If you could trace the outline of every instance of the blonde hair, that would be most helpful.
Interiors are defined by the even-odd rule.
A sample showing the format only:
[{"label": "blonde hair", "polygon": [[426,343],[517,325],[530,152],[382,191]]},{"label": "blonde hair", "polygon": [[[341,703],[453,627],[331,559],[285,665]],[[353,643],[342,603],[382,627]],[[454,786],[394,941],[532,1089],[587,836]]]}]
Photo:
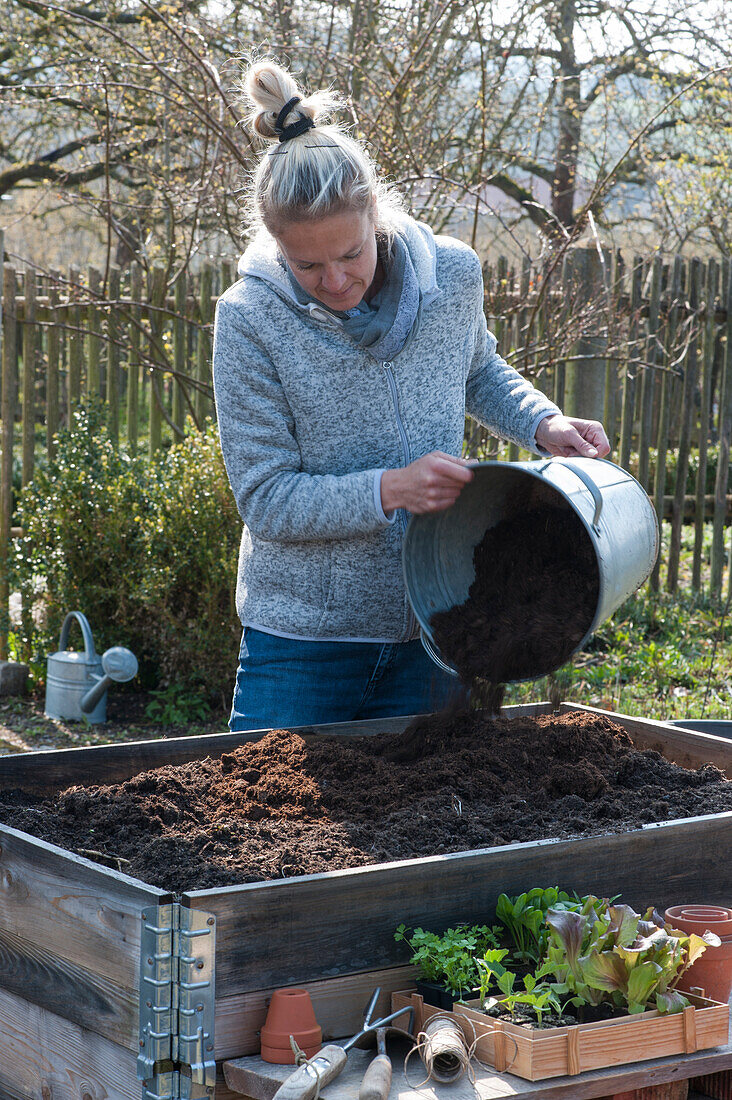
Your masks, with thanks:
[{"label": "blonde hair", "polygon": [[[294,221],[310,220],[345,211],[364,212],[374,207],[376,229],[390,237],[392,231],[393,214],[402,208],[401,196],[380,177],[367,151],[339,125],[328,120],[343,103],[329,90],[307,95],[287,70],[271,60],[260,60],[249,67],[242,80],[243,97],[250,108],[248,120],[253,132],[273,146],[262,155],[253,177],[247,209],[249,226],[264,225],[275,237],[284,225]],[[280,126],[290,126],[302,119],[310,120],[313,125],[297,136],[282,142],[276,126],[278,117],[287,103],[295,97],[300,98],[280,122]]]}]

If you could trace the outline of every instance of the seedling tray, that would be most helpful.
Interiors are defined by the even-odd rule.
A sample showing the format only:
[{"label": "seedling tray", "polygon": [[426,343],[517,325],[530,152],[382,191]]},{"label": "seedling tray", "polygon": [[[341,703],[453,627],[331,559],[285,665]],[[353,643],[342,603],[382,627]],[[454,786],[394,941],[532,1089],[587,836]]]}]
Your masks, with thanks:
[{"label": "seedling tray", "polygon": [[392,994],[392,1010],[410,1006],[414,1009],[416,1035],[434,1015],[447,1016],[459,1025],[469,1046],[475,1043],[475,1057],[500,1072],[507,1072],[531,1081],[536,1081],[673,1055],[687,1054],[727,1044],[729,1029],[729,1006],[700,996],[686,995],[692,1004],[681,1013],[662,1016],[655,1010],[606,1021],[557,1028],[531,1029],[488,1017],[480,1011],[477,1003],[468,1002],[448,1012],[425,1003],[421,997],[410,990]]}]

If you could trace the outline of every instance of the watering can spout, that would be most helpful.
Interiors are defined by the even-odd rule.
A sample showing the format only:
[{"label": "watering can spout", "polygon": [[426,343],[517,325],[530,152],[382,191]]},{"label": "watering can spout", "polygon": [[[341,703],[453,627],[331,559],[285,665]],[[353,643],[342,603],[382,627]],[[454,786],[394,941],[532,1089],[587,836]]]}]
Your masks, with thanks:
[{"label": "watering can spout", "polygon": [[130,650],[124,647],[112,647],[103,654],[101,659],[104,676],[92,674],[97,681],[95,685],[81,698],[80,707],[83,713],[87,714],[92,712],[112,683],[130,681],[138,672],[138,663],[136,658]]}]

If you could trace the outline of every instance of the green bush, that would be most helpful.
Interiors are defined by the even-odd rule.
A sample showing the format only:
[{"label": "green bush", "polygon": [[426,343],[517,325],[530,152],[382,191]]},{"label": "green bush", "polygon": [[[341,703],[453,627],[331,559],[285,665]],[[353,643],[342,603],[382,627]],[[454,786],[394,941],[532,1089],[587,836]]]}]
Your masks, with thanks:
[{"label": "green bush", "polygon": [[149,687],[182,683],[188,689],[228,695],[233,680],[240,629],[234,605],[238,540],[241,526],[220,455],[215,428],[191,433],[152,463],[125,454],[113,445],[98,407],[80,409],[70,430],[60,434],[56,458],[22,493],[18,515],[24,533],[13,562],[13,581],[23,594],[24,620],[18,638],[24,659],[41,664],[57,646],[61,623],[68,610],[82,610],[90,621],[99,653],[111,645],[128,645],[140,659],[142,684]]}]

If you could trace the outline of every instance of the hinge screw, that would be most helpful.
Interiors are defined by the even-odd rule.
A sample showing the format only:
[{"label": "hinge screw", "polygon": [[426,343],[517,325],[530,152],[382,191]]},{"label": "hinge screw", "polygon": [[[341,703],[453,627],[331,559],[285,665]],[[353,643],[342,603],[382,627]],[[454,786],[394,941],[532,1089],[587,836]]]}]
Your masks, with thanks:
[{"label": "hinge screw", "polygon": [[209,917],[207,920],[207,925],[211,926],[214,925],[215,921],[213,917]]},{"label": "hinge screw", "polygon": [[152,1007],[152,1003],[151,1000],[147,1000],[146,1003],[146,1007],[150,1008]]},{"label": "hinge screw", "polygon": [[196,1006],[196,1012],[203,1012],[204,1006],[200,1004]]},{"label": "hinge screw", "polygon": [[153,965],[153,961],[154,961],[152,957],[148,957],[147,961],[148,965]]},{"label": "hinge screw", "polygon": [[206,1048],[208,1052],[209,1051],[213,1051],[214,1047],[213,1048],[213,1044],[207,1044]]},{"label": "hinge screw", "polygon": [[204,961],[200,960],[196,962],[196,968],[200,970],[204,968]]},{"label": "hinge screw", "polygon": [[145,1041],[144,1039],[140,1039],[139,1041],[139,1045],[141,1048],[145,1046]]}]

